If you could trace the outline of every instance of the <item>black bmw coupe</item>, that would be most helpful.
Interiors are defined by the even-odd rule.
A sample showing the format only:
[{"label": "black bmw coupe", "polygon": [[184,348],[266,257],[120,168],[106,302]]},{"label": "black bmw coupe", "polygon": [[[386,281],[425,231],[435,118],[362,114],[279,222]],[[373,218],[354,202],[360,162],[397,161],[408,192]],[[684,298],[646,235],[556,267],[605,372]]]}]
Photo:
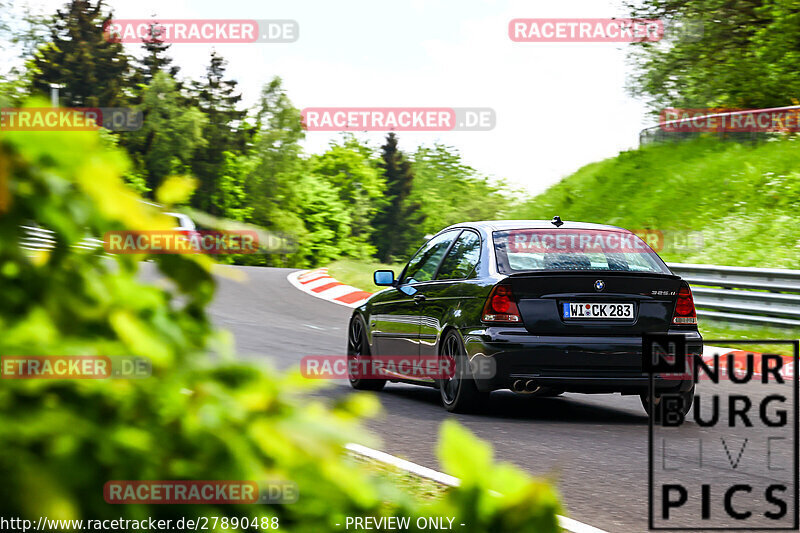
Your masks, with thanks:
[{"label": "black bmw coupe", "polygon": [[[685,337],[689,355],[702,354],[702,338],[698,332],[695,308],[689,285],[673,272],[645,242],[630,231],[613,226],[563,221],[556,217],[551,221],[489,221],[455,224],[436,234],[416,252],[397,278],[389,269],[374,272],[375,285],[386,286],[353,312],[348,333],[348,369],[362,369],[376,361],[404,361],[411,364],[384,365],[378,375],[349,370],[350,383],[355,389],[380,390],[389,380],[438,387],[444,407],[452,412],[470,412],[487,403],[492,390],[509,389],[517,393],[553,396],[564,392],[640,394],[645,410],[649,410],[649,377],[643,369],[642,336],[647,333],[679,333]],[[653,403],[656,407],[664,393],[678,394],[687,413],[695,393],[692,379],[666,379],[656,376]],[[418,372],[438,361],[437,372]]]}]

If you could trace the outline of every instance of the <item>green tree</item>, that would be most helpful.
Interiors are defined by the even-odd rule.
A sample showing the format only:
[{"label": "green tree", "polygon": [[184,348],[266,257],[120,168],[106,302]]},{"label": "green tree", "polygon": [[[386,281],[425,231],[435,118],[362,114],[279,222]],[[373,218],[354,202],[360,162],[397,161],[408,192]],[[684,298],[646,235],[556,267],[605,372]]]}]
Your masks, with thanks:
[{"label": "green tree", "polygon": [[800,76],[796,75],[800,58],[800,11],[795,0],[654,0],[647,2],[629,2],[628,7],[632,16],[650,19],[661,19],[667,22],[665,41],[657,43],[634,43],[631,58],[636,68],[630,80],[630,89],[634,94],[648,97],[655,110],[671,107],[759,108],[792,105],[800,92]]},{"label": "green tree", "polygon": [[13,25],[0,16],[0,51],[10,56],[15,53],[22,59],[27,60],[32,58],[39,46],[46,43],[54,17],[35,12],[29,5],[15,6],[9,2],[0,2],[0,11],[14,20]]},{"label": "green tree", "polygon": [[248,200],[246,189],[246,180],[251,171],[254,160],[250,157],[232,152],[227,151],[223,153],[223,160],[218,177],[216,189],[211,198],[211,202],[221,217],[242,221],[249,220],[253,211],[253,207]]},{"label": "green tree", "polygon": [[[7,21],[0,16],[0,55],[4,56],[8,70],[0,73],[0,107],[19,107],[23,101],[27,100],[31,95],[34,70],[32,63],[36,50],[42,45],[46,43],[53,18],[33,12],[30,6],[25,5],[21,7],[22,11],[17,10],[21,6],[15,6],[7,2],[0,2],[0,12],[11,15]],[[9,23],[13,15],[14,21],[13,25]],[[12,60],[16,55],[17,61]]]},{"label": "green tree", "polygon": [[246,111],[236,109],[242,97],[237,91],[237,81],[224,79],[227,61],[212,50],[205,77],[199,82],[193,83],[192,96],[194,102],[206,117],[202,136],[207,142],[196,152],[192,161],[192,170],[199,183],[198,189],[191,202],[194,206],[213,214],[219,214],[218,207],[213,201],[219,186],[218,180],[225,160],[224,152],[240,152],[244,149],[249,136],[245,119]]},{"label": "green tree", "polygon": [[302,149],[299,143],[304,137],[304,132],[301,127],[300,111],[293,106],[284,89],[280,78],[274,77],[262,90],[259,104],[256,114],[256,132],[253,143],[252,156],[255,160],[252,171],[247,181],[247,193],[253,208],[252,221],[267,228],[286,231],[293,233],[302,232],[302,222],[297,216],[299,177],[307,173],[307,162],[302,156]]},{"label": "green tree", "polygon": [[492,183],[490,179],[481,175],[473,168],[465,164],[460,154],[453,148],[437,143],[432,148],[421,147],[414,153],[412,168],[414,179],[410,200],[420,205],[425,217],[422,227],[423,234],[433,234],[452,224],[465,221],[488,220],[502,217],[506,212],[515,195],[501,182]]},{"label": "green tree", "polygon": [[304,231],[298,240],[298,251],[295,258],[296,264],[311,266],[325,265],[349,252],[353,252],[357,246],[351,239],[351,228],[352,222],[348,207],[340,198],[339,191],[325,180],[308,175],[300,178],[297,188],[297,214],[302,222]]},{"label": "green tree", "polygon": [[346,135],[341,143],[332,142],[327,151],[320,155],[311,157],[310,170],[314,175],[323,177],[336,188],[340,199],[347,207],[351,221],[351,231],[350,240],[354,249],[350,252],[364,258],[372,256],[376,250],[368,242],[373,232],[372,221],[377,213],[386,203],[384,196],[386,185],[370,148],[360,143],[351,135]]},{"label": "green tree", "polygon": [[140,129],[124,134],[123,143],[135,160],[139,162],[148,188],[154,191],[168,175],[189,172],[191,163],[197,150],[205,146],[206,140],[201,136],[206,118],[197,108],[185,108],[180,94],[177,90],[175,80],[165,72],[158,72],[154,77],[150,85],[144,88],[141,105],[137,107],[142,111],[144,119],[143,125]]},{"label": "green tree", "polygon": [[[150,27],[148,38],[143,39],[144,56],[139,62],[138,67],[142,80],[144,84],[149,84],[158,72],[165,72],[175,79],[181,68],[172,64],[173,59],[167,54],[172,45],[164,42],[158,31],[158,22],[154,22]],[[178,90],[182,89],[179,83]]]},{"label": "green tree", "polygon": [[94,4],[89,0],[73,0],[62,10],[58,10],[52,26],[50,43],[38,48],[34,62],[33,86],[38,91],[49,94],[51,83],[65,86],[60,93],[67,105],[82,107],[112,107],[124,105],[131,96],[131,69],[122,44],[107,38],[103,31],[104,25],[111,20],[111,13],[104,14],[102,0]]},{"label": "green tree", "polygon": [[374,224],[376,229],[373,239],[379,258],[382,262],[388,263],[407,253],[409,249],[419,245],[423,234],[422,225],[426,217],[420,210],[420,204],[409,200],[412,190],[414,178],[410,162],[399,149],[396,135],[392,132],[387,135],[386,142],[381,148],[381,160],[380,164],[387,187],[388,205],[376,215]]},{"label": "green tree", "polygon": [[[297,242],[306,242],[305,237],[308,232],[300,216],[301,206],[300,192],[302,178],[308,174],[307,161],[303,156],[299,142],[304,136],[300,120],[300,111],[293,106],[281,84],[281,79],[276,77],[263,87],[254,118],[255,123],[252,144],[247,153],[245,188],[247,204],[250,208],[248,221],[274,232],[288,235]],[[265,266],[303,266],[307,264],[301,255],[278,256],[273,254],[258,257]]]}]

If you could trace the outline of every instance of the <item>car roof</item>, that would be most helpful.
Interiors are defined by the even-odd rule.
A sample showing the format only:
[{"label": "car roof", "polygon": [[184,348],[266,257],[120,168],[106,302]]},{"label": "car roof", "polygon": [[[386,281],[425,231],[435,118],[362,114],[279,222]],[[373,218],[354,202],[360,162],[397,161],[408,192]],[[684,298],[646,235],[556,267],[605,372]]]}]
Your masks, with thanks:
[{"label": "car roof", "polygon": [[611,230],[632,233],[628,230],[620,227],[602,224],[567,221],[563,221],[563,225],[559,228],[552,224],[551,220],[495,220],[493,221],[483,221],[465,222],[452,225],[445,229],[469,227],[487,232],[519,229],[560,229],[564,230],[575,229],[598,230]]}]

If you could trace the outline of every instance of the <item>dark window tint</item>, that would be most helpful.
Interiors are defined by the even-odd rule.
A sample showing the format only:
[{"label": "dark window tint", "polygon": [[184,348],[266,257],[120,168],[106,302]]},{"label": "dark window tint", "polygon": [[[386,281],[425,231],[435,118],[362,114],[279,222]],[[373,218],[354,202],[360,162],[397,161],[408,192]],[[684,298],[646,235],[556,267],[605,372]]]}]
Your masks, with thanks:
[{"label": "dark window tint", "polygon": [[480,239],[478,235],[470,231],[464,231],[447,254],[441,266],[437,275],[437,279],[465,279],[470,275],[477,264],[480,256]]},{"label": "dark window tint", "polygon": [[456,230],[444,233],[437,236],[432,239],[421,248],[409,262],[404,274],[403,283],[410,283],[423,282],[432,280],[437,268],[448,248],[460,231]]},{"label": "dark window tint", "polygon": [[658,273],[669,274],[669,269],[652,249],[636,235],[625,230],[553,229],[523,229],[493,232],[493,237],[499,272],[504,274],[532,270],[559,271],[617,271]]}]

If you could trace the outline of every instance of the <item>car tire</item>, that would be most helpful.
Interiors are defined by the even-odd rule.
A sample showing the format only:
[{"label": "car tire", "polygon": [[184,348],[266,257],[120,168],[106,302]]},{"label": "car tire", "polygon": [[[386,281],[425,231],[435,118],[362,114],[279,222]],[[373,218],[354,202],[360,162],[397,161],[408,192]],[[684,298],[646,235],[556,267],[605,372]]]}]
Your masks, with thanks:
[{"label": "car tire", "polygon": [[[690,390],[681,392],[679,393],[682,399],[681,415],[685,418],[692,406],[695,392],[695,386],[692,386]],[[640,397],[644,410],[649,416],[653,416],[650,410],[649,394],[641,394]],[[660,421],[662,413],[661,410],[661,398],[657,395],[654,402],[655,412],[655,420]]]},{"label": "car tire", "polygon": [[359,361],[358,368],[363,368],[360,362],[371,357],[369,345],[367,341],[366,330],[363,320],[357,316],[351,321],[348,333],[347,360],[348,360],[348,380],[353,388],[359,390],[368,390],[377,391],[383,389],[387,381],[386,379],[367,379],[355,376],[351,374],[351,361]]},{"label": "car tire", "polygon": [[443,406],[447,411],[455,413],[469,413],[477,411],[488,403],[490,393],[480,391],[477,386],[470,370],[466,352],[460,337],[455,331],[450,331],[445,337],[440,350],[440,358],[449,364],[455,366],[455,370],[449,379],[438,379],[437,382]]}]

